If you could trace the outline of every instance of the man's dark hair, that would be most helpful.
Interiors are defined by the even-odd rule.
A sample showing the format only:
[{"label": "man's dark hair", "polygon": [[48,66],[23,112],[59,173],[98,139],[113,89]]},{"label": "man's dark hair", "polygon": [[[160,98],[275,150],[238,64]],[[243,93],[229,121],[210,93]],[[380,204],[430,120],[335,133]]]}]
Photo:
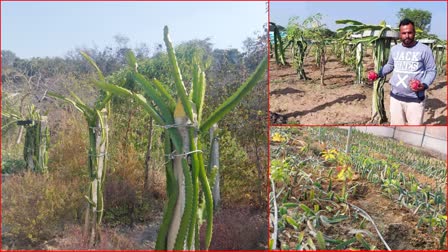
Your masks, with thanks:
[{"label": "man's dark hair", "polygon": [[406,25],[412,24],[414,28],[415,31],[415,26],[414,22],[407,18],[406,18],[402,20],[401,20],[399,24],[399,27]]}]

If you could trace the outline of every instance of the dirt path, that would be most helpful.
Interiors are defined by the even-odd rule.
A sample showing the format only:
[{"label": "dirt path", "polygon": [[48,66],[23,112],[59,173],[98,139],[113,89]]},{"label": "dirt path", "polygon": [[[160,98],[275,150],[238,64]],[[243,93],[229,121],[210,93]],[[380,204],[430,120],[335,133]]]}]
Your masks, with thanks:
[{"label": "dirt path", "polygon": [[[325,86],[320,85],[320,73],[314,62],[314,57],[308,56],[305,60],[305,71],[310,80],[305,81],[299,80],[292,66],[278,66],[274,59],[270,60],[269,74],[270,82],[270,102],[271,124],[300,124],[311,125],[334,124],[365,124],[370,120],[372,101],[372,86],[368,84],[354,85],[355,73],[347,66],[343,66],[334,56],[330,56],[326,65],[326,75],[324,80]],[[428,97],[425,111],[424,124],[437,125],[446,125],[446,76],[438,76],[427,92]],[[386,115],[390,118],[389,108],[390,90],[390,85],[386,82],[384,91]],[[365,71],[372,70],[373,66],[370,56],[364,58]],[[287,61],[292,62],[288,54]]]},{"label": "dirt path", "polygon": [[155,245],[156,243],[158,230],[163,218],[162,213],[157,213],[159,214],[154,215],[153,221],[149,223],[136,225],[134,228],[126,230],[126,235],[139,249],[148,250],[155,250]]}]

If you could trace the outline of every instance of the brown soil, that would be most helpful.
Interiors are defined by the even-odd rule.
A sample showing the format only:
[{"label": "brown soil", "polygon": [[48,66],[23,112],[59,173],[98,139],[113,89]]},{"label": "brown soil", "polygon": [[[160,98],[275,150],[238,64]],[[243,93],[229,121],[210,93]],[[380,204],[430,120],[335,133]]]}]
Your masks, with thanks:
[{"label": "brown soil", "polygon": [[[433,235],[426,233],[424,229],[417,229],[416,226],[418,221],[418,217],[405,208],[401,208],[396,202],[394,202],[382,195],[380,190],[369,184],[369,190],[363,197],[349,202],[362,209],[368,213],[374,221],[386,242],[392,250],[423,250],[434,249],[438,247],[438,239]],[[369,226],[369,231],[376,235],[374,228]],[[378,248],[386,249],[385,248],[378,240]]]},{"label": "brown soil", "polygon": [[[271,58],[269,67],[270,89],[270,102],[271,124],[300,124],[307,125],[340,124],[363,125],[368,123],[371,117],[372,95],[372,84],[354,84],[355,74],[349,67],[341,64],[334,56],[330,56],[327,62],[324,86],[320,85],[320,72],[315,63],[314,57],[310,54],[305,60],[305,70],[307,77],[312,80],[299,80],[295,71],[292,66],[280,66],[275,63],[275,59]],[[446,76],[438,76],[427,92],[427,99],[424,120],[424,124],[433,125],[446,125],[446,101],[447,93]],[[387,117],[390,118],[389,108],[390,86],[387,82],[384,86],[384,100]],[[365,72],[373,70],[372,57],[368,53],[364,60]],[[287,62],[292,62],[287,54]]]}]

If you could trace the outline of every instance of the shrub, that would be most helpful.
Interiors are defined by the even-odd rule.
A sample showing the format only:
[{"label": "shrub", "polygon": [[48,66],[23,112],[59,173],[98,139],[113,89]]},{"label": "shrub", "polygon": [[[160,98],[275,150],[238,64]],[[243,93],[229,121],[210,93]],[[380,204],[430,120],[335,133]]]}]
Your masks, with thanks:
[{"label": "shrub", "polygon": [[125,149],[122,144],[114,153],[110,163],[110,167],[105,184],[105,209],[104,222],[113,226],[124,223],[131,226],[138,221],[143,221],[150,218],[150,202],[145,195],[143,190],[144,176],[144,168],[143,161],[138,158],[138,154],[133,145],[126,145]]},{"label": "shrub", "polygon": [[26,169],[26,164],[24,160],[22,159],[17,159],[19,160],[13,159],[8,159],[4,158],[6,159],[2,159],[2,174],[10,174],[17,173]]},{"label": "shrub", "polygon": [[4,236],[10,240],[20,242],[25,244],[15,244],[18,246],[24,246],[41,242],[49,239],[62,231],[65,224],[73,221],[77,214],[74,209],[78,209],[82,201],[82,194],[73,189],[73,184],[66,181],[62,181],[50,175],[45,175],[28,172],[23,173],[10,176],[2,185],[2,221]]},{"label": "shrub", "polygon": [[229,131],[223,131],[220,137],[220,176],[221,190],[223,202],[227,204],[237,203],[249,203],[257,200],[258,195],[257,192],[258,178],[255,164],[249,160],[248,154],[244,150],[231,135]]},{"label": "shrub", "polygon": [[86,187],[88,182],[87,178],[88,174],[88,167],[87,163],[88,153],[88,141],[87,124],[82,116],[78,113],[69,114],[69,112],[63,111],[56,111],[54,112],[59,118],[59,120],[51,121],[51,131],[52,135],[51,140],[51,146],[49,150],[49,170],[58,173],[62,176],[68,178],[85,179],[85,183],[81,183],[81,186]]},{"label": "shrub", "polygon": [[[71,184],[73,192],[79,193],[83,197],[87,194],[89,182],[87,161],[88,159],[88,141],[87,124],[80,113],[73,113],[62,110],[51,111],[56,119],[50,121],[50,131],[52,135],[51,140],[52,142],[49,151],[49,170],[54,178],[65,183]],[[74,209],[78,223],[84,223],[84,213],[87,202],[84,197],[82,203]]]}]

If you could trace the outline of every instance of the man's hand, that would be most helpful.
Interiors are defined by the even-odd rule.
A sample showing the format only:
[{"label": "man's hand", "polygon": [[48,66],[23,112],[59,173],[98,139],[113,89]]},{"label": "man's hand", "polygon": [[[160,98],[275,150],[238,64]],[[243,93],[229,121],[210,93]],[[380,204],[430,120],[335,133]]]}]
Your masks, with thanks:
[{"label": "man's hand", "polygon": [[420,91],[425,90],[425,87],[419,80],[415,79],[411,79],[409,84],[410,88],[412,91],[416,92]]},{"label": "man's hand", "polygon": [[375,72],[374,71],[370,71],[369,73],[368,71],[368,78],[370,81],[374,81],[378,79],[379,75]]}]

